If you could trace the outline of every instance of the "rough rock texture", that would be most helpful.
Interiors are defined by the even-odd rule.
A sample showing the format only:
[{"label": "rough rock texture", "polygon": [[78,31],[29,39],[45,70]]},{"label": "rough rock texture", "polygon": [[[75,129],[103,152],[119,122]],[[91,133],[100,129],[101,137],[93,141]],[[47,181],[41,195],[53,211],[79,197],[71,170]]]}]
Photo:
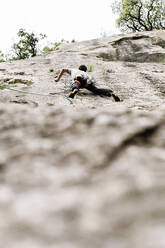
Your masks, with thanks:
[{"label": "rough rock texture", "polygon": [[[113,61],[117,61],[140,62],[163,62],[165,57],[165,35],[163,29],[162,31],[150,32],[142,32],[132,33],[128,35],[122,35],[107,37],[107,38],[92,40],[89,44],[89,41],[80,43],[74,46],[75,50],[73,51],[78,51],[78,48],[83,49],[83,55],[87,55],[90,54],[95,55],[99,58],[103,58],[104,60]],[[67,46],[65,51],[69,51]]]},{"label": "rough rock texture", "polygon": [[[0,91],[0,225],[0,247],[15,248],[110,248],[165,248],[165,242],[165,151],[165,112],[164,103],[165,87],[164,83],[165,73],[164,49],[165,31],[159,31],[119,36],[64,45],[58,51],[42,56],[27,60],[0,64],[0,82],[9,88]],[[95,78],[99,86],[112,88],[124,101],[116,104],[111,98],[95,96],[85,90],[81,90],[71,105],[64,96],[69,93],[68,77],[64,76],[58,84],[53,81],[59,69],[63,67],[78,67],[81,64],[86,64],[94,69],[91,73]],[[104,51],[104,56],[100,55],[100,50]],[[54,68],[55,72],[50,72],[50,68]],[[114,58],[109,50],[113,50]]]}]

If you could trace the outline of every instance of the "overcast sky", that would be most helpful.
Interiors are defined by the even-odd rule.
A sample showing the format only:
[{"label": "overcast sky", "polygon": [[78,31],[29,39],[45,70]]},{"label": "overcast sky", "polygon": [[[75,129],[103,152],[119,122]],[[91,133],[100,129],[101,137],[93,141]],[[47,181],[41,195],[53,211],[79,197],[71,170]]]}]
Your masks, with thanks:
[{"label": "overcast sky", "polygon": [[16,38],[18,30],[22,28],[26,29],[28,32],[43,33],[48,36],[47,40],[51,42],[60,41],[62,38],[66,40],[70,41],[74,39],[78,41],[96,38],[100,37],[102,33],[107,33],[109,35],[119,33],[119,30],[116,28],[115,19],[110,6],[113,0],[29,0],[27,1],[23,0],[5,0],[1,2],[0,9],[0,30],[1,34],[0,43],[0,49],[4,52],[9,49],[14,42]]}]

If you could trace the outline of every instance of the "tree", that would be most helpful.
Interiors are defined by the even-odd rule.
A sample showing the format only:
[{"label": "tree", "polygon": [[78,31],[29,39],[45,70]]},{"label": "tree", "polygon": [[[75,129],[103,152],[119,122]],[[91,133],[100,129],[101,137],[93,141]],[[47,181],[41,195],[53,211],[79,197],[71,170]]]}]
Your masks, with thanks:
[{"label": "tree", "polygon": [[119,0],[118,2],[114,2],[112,6],[113,12],[119,14],[119,18],[117,19],[117,23],[120,29],[125,32],[147,31],[165,29],[165,1],[163,0]]},{"label": "tree", "polygon": [[39,34],[38,36],[32,32],[33,33],[29,33],[24,30],[25,29],[20,29],[17,34],[19,38],[19,39],[18,43],[14,43],[12,49],[13,47],[13,51],[16,56],[13,57],[13,59],[23,59],[36,56],[38,52],[38,48],[37,46],[40,40],[44,39],[47,36],[43,34]]}]

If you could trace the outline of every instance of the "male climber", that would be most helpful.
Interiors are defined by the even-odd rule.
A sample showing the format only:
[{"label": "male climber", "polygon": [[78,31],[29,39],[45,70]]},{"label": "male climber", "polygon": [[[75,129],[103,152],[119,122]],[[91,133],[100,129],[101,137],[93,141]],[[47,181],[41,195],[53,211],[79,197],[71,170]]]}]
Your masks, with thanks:
[{"label": "male climber", "polygon": [[118,101],[119,103],[120,99],[117,95],[114,94],[112,90],[109,89],[99,88],[96,87],[94,81],[91,76],[87,73],[87,67],[84,65],[80,65],[79,69],[62,69],[59,75],[55,81],[58,82],[64,73],[68,73],[71,77],[71,86],[72,90],[70,94],[69,95],[70,98],[74,98],[75,94],[76,95],[80,88],[85,88],[90,91],[97,95],[107,96],[110,97],[112,96],[117,103]]}]

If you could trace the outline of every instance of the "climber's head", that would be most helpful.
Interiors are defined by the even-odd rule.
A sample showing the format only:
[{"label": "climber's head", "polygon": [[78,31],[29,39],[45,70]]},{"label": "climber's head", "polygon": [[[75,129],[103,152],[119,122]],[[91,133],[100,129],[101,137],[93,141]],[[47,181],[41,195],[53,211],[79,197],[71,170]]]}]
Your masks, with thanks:
[{"label": "climber's head", "polygon": [[87,67],[84,65],[80,65],[79,68],[79,70],[86,72],[87,71]]}]

